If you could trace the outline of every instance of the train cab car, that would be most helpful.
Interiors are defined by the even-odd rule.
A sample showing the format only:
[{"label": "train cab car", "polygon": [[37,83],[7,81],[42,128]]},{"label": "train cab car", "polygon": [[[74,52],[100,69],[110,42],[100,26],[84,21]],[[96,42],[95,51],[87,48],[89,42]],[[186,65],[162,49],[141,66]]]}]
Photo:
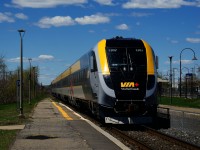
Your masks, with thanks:
[{"label": "train cab car", "polygon": [[[107,123],[120,124],[140,124],[151,123],[157,112],[157,101],[156,94],[157,76],[155,56],[153,50],[148,43],[143,40],[131,38],[115,37],[117,38],[106,39],[100,40],[93,49],[83,56],[74,64],[65,71],[62,76],[57,77],[52,83],[52,90],[53,94],[59,97],[63,97],[74,104],[79,105],[79,107],[85,106],[98,117],[102,119]],[[78,75],[80,79],[76,84],[75,80],[75,75]],[[64,75],[66,71],[68,75]],[[54,85],[61,85],[59,87]],[[63,83],[66,79],[67,82]]]},{"label": "train cab car", "polygon": [[[150,46],[143,40],[124,38],[117,37],[112,39],[104,40],[100,41],[95,48],[95,52],[97,61],[98,75],[98,81],[99,85],[97,95],[98,93],[98,102],[100,105],[101,112],[104,117],[106,122],[115,123],[145,123],[152,121],[152,117],[156,115],[157,106],[156,91],[156,78],[157,78],[154,52]],[[98,84],[93,81],[93,84]]]}]

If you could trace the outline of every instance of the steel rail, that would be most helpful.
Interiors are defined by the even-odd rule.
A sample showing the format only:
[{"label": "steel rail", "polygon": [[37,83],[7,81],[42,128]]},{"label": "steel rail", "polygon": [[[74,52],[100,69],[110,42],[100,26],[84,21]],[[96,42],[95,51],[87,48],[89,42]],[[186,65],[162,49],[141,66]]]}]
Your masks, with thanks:
[{"label": "steel rail", "polygon": [[135,146],[139,148],[137,149],[146,150],[153,150],[153,149],[144,143],[143,143],[136,139],[131,137],[119,130],[115,128],[113,128],[109,129],[113,131],[112,132],[116,134],[118,136],[123,139],[130,144],[137,145]]}]

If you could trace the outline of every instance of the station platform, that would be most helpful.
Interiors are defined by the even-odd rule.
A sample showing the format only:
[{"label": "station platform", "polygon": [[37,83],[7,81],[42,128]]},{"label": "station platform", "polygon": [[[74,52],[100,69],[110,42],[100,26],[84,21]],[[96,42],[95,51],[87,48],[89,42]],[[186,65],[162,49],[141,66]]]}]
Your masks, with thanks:
[{"label": "station platform", "polygon": [[196,108],[182,107],[167,105],[161,105],[160,103],[159,107],[171,109],[169,110],[183,111],[181,112],[193,113],[200,114],[200,109]]},{"label": "station platform", "polygon": [[34,110],[34,112],[29,123],[25,125],[25,128],[20,131],[16,139],[11,148],[11,150],[54,150],[85,150],[96,149],[94,150],[110,149],[108,150],[129,149],[125,145],[109,134],[105,132],[97,126],[91,122],[77,115],[71,110],[61,105],[56,102],[53,102],[49,97],[40,102]]}]

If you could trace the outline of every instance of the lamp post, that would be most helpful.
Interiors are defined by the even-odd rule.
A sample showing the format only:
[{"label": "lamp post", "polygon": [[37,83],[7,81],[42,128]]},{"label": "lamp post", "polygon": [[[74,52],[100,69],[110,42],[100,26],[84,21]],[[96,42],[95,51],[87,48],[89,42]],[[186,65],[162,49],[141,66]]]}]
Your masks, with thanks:
[{"label": "lamp post", "polygon": [[197,60],[197,58],[196,58],[194,50],[190,48],[185,48],[181,50],[180,55],[180,80],[179,78],[180,82],[179,93],[180,98],[181,96],[181,76],[182,72],[181,69],[182,71],[181,64],[181,56],[183,51],[186,50],[191,50],[193,53],[193,59],[191,60]]},{"label": "lamp post", "polygon": [[175,70],[179,70],[177,68],[173,68],[172,71],[173,72],[172,75],[172,80],[173,86],[175,89],[176,85],[175,81],[176,83],[175,78]]},{"label": "lamp post", "polygon": [[24,117],[23,110],[23,39],[25,32],[25,30],[21,29],[19,30],[18,30],[20,37],[20,112],[19,117],[23,117],[22,118]]},{"label": "lamp post", "polygon": [[33,91],[34,95],[33,93],[35,99],[35,94],[36,96],[35,92],[36,94],[35,89],[35,71],[36,67],[33,67]]},{"label": "lamp post", "polygon": [[174,56],[169,56],[170,62],[170,102],[172,105],[172,57]]},{"label": "lamp post", "polygon": [[29,59],[29,66],[30,64],[29,68],[30,66],[29,75],[29,106],[31,103],[31,60],[33,59],[29,58],[28,61]]}]

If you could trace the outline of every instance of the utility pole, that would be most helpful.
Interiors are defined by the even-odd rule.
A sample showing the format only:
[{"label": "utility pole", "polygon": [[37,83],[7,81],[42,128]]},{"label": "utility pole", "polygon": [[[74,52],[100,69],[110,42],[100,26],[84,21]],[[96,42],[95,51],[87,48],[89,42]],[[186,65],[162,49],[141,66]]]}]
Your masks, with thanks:
[{"label": "utility pole", "polygon": [[18,30],[20,37],[20,112],[19,117],[24,118],[23,109],[23,39],[25,32],[25,30],[21,29],[19,30]]},{"label": "utility pole", "polygon": [[35,99],[36,93],[35,80],[35,71],[36,67],[33,67],[33,91],[34,95],[33,93],[34,97]]},{"label": "utility pole", "polygon": [[172,104],[172,57],[174,56],[169,56],[170,62],[170,104]]},{"label": "utility pole", "polygon": [[33,59],[29,58],[28,61],[29,59],[29,66],[30,64],[29,68],[30,66],[29,75],[29,106],[31,103],[31,60]]}]

